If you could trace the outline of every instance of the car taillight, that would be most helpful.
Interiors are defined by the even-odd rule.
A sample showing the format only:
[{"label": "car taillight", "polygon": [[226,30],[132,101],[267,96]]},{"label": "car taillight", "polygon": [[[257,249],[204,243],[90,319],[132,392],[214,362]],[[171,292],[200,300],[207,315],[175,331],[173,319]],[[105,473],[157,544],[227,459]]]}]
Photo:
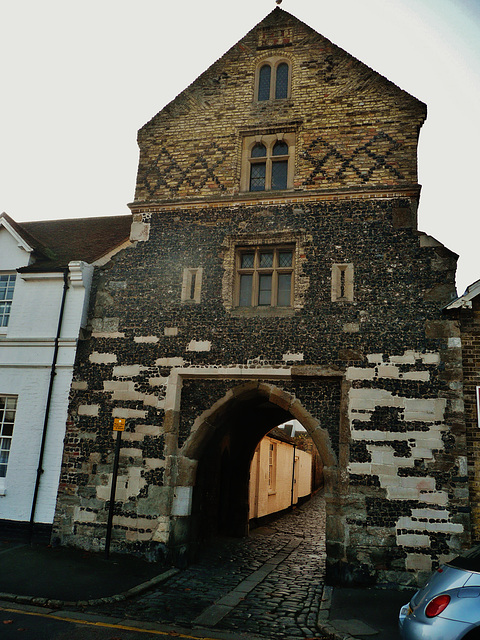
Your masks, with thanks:
[{"label": "car taillight", "polygon": [[426,608],[425,613],[426,617],[432,618],[438,615],[445,610],[451,600],[450,596],[446,595],[439,595],[429,602]]}]

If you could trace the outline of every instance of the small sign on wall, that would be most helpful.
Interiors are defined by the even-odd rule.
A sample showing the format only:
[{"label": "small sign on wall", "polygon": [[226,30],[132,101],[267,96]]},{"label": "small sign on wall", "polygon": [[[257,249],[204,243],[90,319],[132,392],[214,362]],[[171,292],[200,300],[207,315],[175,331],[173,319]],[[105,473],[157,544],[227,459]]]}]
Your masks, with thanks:
[{"label": "small sign on wall", "polygon": [[125,429],[125,419],[119,418],[115,418],[114,421],[113,430],[116,431],[124,431]]}]

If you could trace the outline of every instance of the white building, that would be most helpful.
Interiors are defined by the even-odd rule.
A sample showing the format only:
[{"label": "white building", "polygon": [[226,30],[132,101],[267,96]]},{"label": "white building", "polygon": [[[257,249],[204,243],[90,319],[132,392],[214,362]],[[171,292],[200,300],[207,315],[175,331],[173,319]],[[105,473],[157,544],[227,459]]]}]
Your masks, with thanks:
[{"label": "white building", "polygon": [[90,289],[95,266],[104,264],[117,252],[129,244],[130,216],[22,223],[17,223],[3,213],[0,217],[0,530],[48,534],[53,519],[61,465],[69,394],[78,339],[86,323]]},{"label": "white building", "polygon": [[272,514],[281,512],[298,504],[299,500],[310,495],[312,491],[312,454],[297,447],[294,439],[286,435],[278,426],[268,433],[257,445],[250,467],[249,498],[249,519],[259,519]]}]

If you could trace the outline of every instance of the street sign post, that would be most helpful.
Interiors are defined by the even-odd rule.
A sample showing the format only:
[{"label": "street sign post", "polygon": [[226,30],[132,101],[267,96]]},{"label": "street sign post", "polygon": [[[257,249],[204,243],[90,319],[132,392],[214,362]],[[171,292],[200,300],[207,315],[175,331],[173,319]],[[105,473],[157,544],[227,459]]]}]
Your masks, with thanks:
[{"label": "street sign post", "polygon": [[108,516],[105,546],[105,556],[108,560],[109,555],[114,513],[116,486],[118,473],[119,459],[122,432],[125,430],[125,419],[115,418],[114,420],[113,431],[116,432],[116,440],[114,461],[110,497],[109,512]]}]

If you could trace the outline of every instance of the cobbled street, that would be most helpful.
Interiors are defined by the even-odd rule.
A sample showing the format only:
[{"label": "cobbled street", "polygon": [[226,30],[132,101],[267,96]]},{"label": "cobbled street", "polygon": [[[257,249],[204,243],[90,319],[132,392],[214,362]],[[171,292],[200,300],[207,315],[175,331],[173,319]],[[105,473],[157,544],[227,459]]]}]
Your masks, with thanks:
[{"label": "cobbled street", "polygon": [[180,572],[161,585],[137,598],[102,607],[90,607],[89,611],[141,620],[178,624],[184,627],[203,627],[245,632],[269,638],[320,638],[316,625],[325,572],[325,513],[323,496],[321,491],[307,503],[266,526],[252,531],[250,537],[242,539],[216,539],[212,545],[204,551],[198,563]]}]

